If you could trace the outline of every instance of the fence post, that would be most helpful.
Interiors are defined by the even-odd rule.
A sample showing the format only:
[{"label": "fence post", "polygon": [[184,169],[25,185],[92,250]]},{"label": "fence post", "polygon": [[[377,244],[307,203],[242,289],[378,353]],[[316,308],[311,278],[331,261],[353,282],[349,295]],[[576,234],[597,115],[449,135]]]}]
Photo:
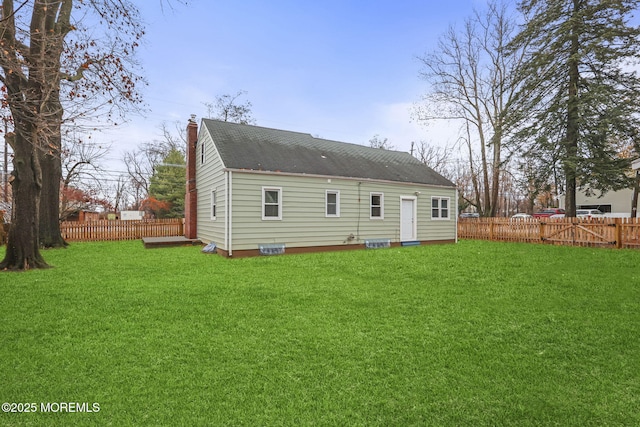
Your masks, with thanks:
[{"label": "fence post", "polygon": [[622,247],[622,234],[623,236],[622,229],[621,219],[616,217],[615,221],[615,230],[616,248],[619,249]]},{"label": "fence post", "polygon": [[489,222],[489,240],[492,241],[494,240],[494,223],[493,218],[488,218]]},{"label": "fence post", "polygon": [[544,242],[545,238],[545,229],[546,223],[542,221],[540,221],[539,226],[539,240],[542,242]]}]

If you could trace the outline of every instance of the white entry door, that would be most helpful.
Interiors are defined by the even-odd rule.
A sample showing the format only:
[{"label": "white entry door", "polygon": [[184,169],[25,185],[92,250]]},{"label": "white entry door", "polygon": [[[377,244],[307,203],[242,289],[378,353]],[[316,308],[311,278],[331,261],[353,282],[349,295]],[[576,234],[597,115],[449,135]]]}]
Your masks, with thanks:
[{"label": "white entry door", "polygon": [[416,199],[414,198],[405,197],[401,198],[400,239],[402,241],[412,241],[416,240],[417,229],[416,222]]}]

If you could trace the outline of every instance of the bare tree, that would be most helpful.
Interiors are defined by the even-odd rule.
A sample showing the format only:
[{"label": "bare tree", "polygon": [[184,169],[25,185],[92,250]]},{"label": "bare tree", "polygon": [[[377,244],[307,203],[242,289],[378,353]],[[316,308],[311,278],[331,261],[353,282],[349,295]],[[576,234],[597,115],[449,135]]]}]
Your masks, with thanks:
[{"label": "bare tree", "polygon": [[375,148],[387,150],[393,150],[396,148],[387,140],[389,139],[385,137],[383,140],[378,134],[376,134],[369,140],[369,144],[371,148]]},{"label": "bare tree", "polygon": [[[143,33],[135,6],[127,0],[101,0],[75,3],[71,0],[36,0],[31,7],[24,7],[29,1],[16,2],[3,0],[0,18],[0,66],[1,70],[0,81],[5,85],[7,101],[13,118],[15,135],[9,141],[14,153],[13,189],[14,205],[5,258],[0,264],[1,269],[19,270],[48,267],[39,251],[41,208],[46,207],[47,223],[53,227],[52,240],[54,245],[61,240],[54,235],[58,217],[61,168],[61,127],[64,120],[63,95],[84,105],[107,94],[112,94],[102,105],[113,104],[113,99],[137,101],[135,86],[138,80],[125,65]],[[72,18],[73,13],[92,19],[91,29],[82,25],[82,21]],[[106,28],[106,37],[102,38],[96,28]],[[45,199],[41,200],[42,189],[46,187]]]},{"label": "bare tree", "polygon": [[153,150],[158,157],[165,157],[170,151],[178,151],[184,156],[186,156],[186,132],[183,125],[180,121],[175,121],[171,123],[164,121],[159,125],[160,137],[153,140],[150,145],[154,147]]},{"label": "bare tree", "polygon": [[65,147],[62,151],[62,180],[60,202],[60,219],[63,220],[70,214],[73,209],[70,205],[71,200],[69,198],[71,188],[81,191],[89,195],[95,195],[99,193],[101,179],[100,174],[103,170],[100,163],[108,152],[109,147],[88,143],[74,137],[70,142],[66,143]]},{"label": "bare tree", "polygon": [[105,195],[105,198],[113,211],[118,212],[127,207],[129,201],[130,183],[130,177],[126,174],[121,174],[113,181],[110,181],[114,184],[108,183],[100,188],[100,193]]},{"label": "bare tree", "polygon": [[423,163],[435,171],[444,176],[450,179],[454,176],[449,168],[449,164],[452,159],[452,150],[447,147],[443,147],[432,145],[424,141],[421,141],[417,144],[412,141],[411,146],[411,154]]},{"label": "bare tree", "polygon": [[215,103],[203,103],[207,109],[207,117],[240,124],[255,124],[256,122],[252,115],[252,103],[248,100],[243,103],[239,103],[239,98],[240,98],[248,93],[245,91],[238,91],[235,95],[227,94],[217,96]]},{"label": "bare tree", "polygon": [[[449,120],[461,123],[474,182],[474,190],[478,193],[474,203],[480,213],[486,216],[495,216],[499,197],[500,179],[508,154],[504,148],[504,141],[510,132],[508,117],[510,103],[520,84],[513,79],[522,61],[522,50],[507,51],[506,46],[517,29],[514,20],[510,18],[507,7],[492,0],[484,13],[476,11],[472,17],[466,20],[461,32],[452,27],[440,38],[437,50],[420,58],[425,70],[420,75],[431,84],[431,90],[424,98],[425,103],[417,108],[417,118],[422,121]],[[478,166],[473,165],[477,150]]]},{"label": "bare tree", "polygon": [[176,151],[185,156],[186,146],[186,136],[182,126],[177,122],[172,123],[174,128],[172,131],[170,123],[162,122],[159,127],[160,133],[160,138],[141,144],[137,149],[125,153],[123,159],[126,166],[129,180],[129,190],[133,198],[133,207],[138,210],[141,203],[148,196],[151,179],[157,167],[162,164],[167,155],[173,151]]},{"label": "bare tree", "polygon": [[142,147],[130,152],[126,152],[123,159],[127,169],[129,184],[129,190],[133,197],[133,208],[138,209],[142,201],[147,195],[149,190],[150,178],[153,174],[153,170],[156,158]]}]

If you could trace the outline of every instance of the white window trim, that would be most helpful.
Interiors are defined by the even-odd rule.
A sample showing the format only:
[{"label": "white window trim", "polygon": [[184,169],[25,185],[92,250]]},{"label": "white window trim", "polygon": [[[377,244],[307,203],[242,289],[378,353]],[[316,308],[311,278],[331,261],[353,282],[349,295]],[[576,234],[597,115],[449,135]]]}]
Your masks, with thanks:
[{"label": "white window trim", "polygon": [[[282,220],[283,201],[282,196],[282,187],[262,187],[262,201],[261,208],[262,220],[272,221],[271,220],[277,221],[278,220]],[[278,191],[278,217],[265,216],[265,191]]]},{"label": "white window trim", "polygon": [[200,161],[202,165],[204,165],[206,161],[206,155],[205,142],[206,141],[202,140],[200,150]]},{"label": "white window trim", "polygon": [[[373,220],[383,220],[384,218],[384,193],[380,192],[372,192],[370,193],[369,202],[369,207],[370,219]],[[380,196],[380,216],[373,216],[371,215],[372,207],[372,196],[373,196],[376,195]]]},{"label": "white window trim", "polygon": [[211,220],[216,220],[217,218],[217,191],[212,189],[211,194],[210,206],[211,212]]},{"label": "white window trim", "polygon": [[[430,205],[431,212],[431,219],[437,221],[446,221],[451,219],[451,197],[431,196],[431,207]],[[442,209],[441,204],[441,200],[448,200],[447,207],[447,217],[442,217],[441,214]],[[433,201],[437,199],[438,201],[438,211],[439,217],[433,217]]]},{"label": "white window trim", "polygon": [[[340,217],[340,191],[336,190],[326,190],[325,195],[325,217],[333,218]],[[329,214],[328,211],[328,195],[330,194],[335,194],[336,196],[336,213],[334,214]]]}]

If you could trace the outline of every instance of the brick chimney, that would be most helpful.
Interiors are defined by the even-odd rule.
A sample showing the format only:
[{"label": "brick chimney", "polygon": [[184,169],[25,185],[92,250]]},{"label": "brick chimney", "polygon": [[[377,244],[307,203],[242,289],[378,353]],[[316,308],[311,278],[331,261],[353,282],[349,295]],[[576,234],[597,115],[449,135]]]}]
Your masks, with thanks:
[{"label": "brick chimney", "polygon": [[196,148],[198,131],[198,127],[195,119],[195,115],[192,114],[187,126],[187,153],[186,184],[185,207],[185,219],[184,234],[187,239],[197,239],[197,200],[196,177]]}]

